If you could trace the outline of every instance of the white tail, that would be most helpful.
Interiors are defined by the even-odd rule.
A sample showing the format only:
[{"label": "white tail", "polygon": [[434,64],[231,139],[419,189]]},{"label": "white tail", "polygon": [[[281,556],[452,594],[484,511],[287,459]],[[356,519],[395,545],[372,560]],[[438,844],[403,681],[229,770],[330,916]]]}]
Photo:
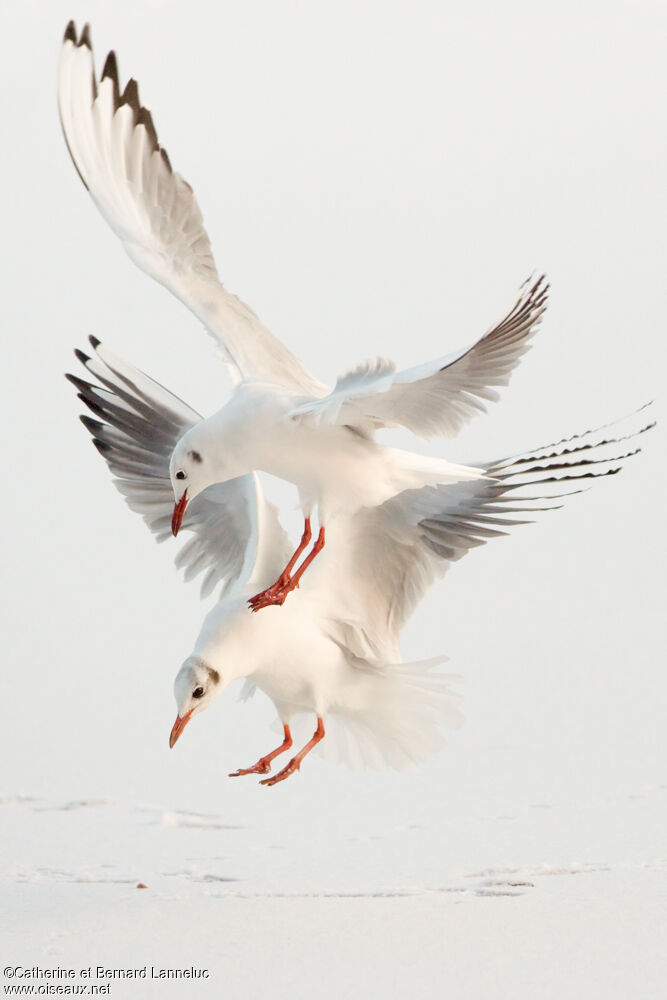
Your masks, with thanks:
[{"label": "white tail", "polygon": [[364,767],[401,769],[414,767],[446,745],[444,730],[458,727],[464,721],[460,709],[462,698],[451,686],[457,677],[434,671],[434,667],[444,661],[444,657],[424,661],[388,665],[381,670],[369,671],[369,696],[364,706],[355,712],[346,709],[345,714],[340,714],[332,707],[327,715],[326,736],[318,748],[325,759],[359,769]]}]

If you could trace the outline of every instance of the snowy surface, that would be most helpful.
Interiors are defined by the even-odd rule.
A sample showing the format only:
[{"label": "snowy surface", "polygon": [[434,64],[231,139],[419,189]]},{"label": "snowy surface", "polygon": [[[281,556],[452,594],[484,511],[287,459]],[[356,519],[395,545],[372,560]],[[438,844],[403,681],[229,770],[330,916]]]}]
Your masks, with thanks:
[{"label": "snowy surface", "polygon": [[666,975],[667,856],[658,830],[664,826],[667,785],[634,796],[593,795],[585,805],[534,803],[495,816],[453,798],[449,821],[422,825],[431,810],[414,802],[403,822],[366,814],[336,818],[333,801],[325,811],[302,799],[303,815],[276,824],[258,810],[254,819],[231,812],[188,812],[151,805],[135,807],[112,801],[71,801],[13,798],[2,803],[3,828],[16,846],[2,885],[4,920],[12,919],[3,934],[3,956],[13,964],[71,967],[142,968],[207,968],[211,977],[207,982],[112,981],[112,997],[175,996],[433,996],[444,990],[456,996],[618,998],[663,995]]},{"label": "snowy surface", "polygon": [[3,478],[0,869],[0,950],[6,966],[208,967],[207,982],[112,982],[112,997],[448,997],[464,1000],[626,1000],[667,994],[667,803],[664,542],[664,430],[658,426],[625,471],[541,522],[468,556],[429,594],[403,636],[406,659],[448,654],[447,670],[460,674],[466,720],[444,752],[414,774],[354,773],[309,758],[298,776],[271,790],[226,774],[270,749],[272,713],[262,698],[240,706],[230,691],[169,750],[166,742],[175,716],[171,679],[192,647],[205,608],[172,570],[173,545],[158,547],[120,501],[76,417],[81,408],[62,376],[91,332],[205,413],[220,404],[227,385],[206,337],[179,304],[135,269],[101,221],[68,160],[57,121],[55,83],[59,41],[68,18],[91,21],[98,62],[115,46],[123,78],[135,74],[173,164],[196,189],[223,278],[320,378],[331,381],[363,358],[382,354],[407,367],[461,347],[488,328],[532,269],[548,271],[553,292],[542,330],[498,406],[454,443],[424,449],[463,461],[511,454],[621,416],[665,391],[664,3],[482,3],[254,0],[157,1],[32,0],[3,7],[3,246],[0,288],[6,349],[0,373]]}]

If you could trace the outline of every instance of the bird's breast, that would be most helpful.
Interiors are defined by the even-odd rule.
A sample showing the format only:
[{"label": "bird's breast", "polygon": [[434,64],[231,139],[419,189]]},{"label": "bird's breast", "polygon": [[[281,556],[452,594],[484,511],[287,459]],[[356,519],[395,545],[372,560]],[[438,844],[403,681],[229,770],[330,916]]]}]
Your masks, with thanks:
[{"label": "bird's breast", "polygon": [[374,442],[359,436],[342,426],[315,427],[288,418],[266,430],[259,467],[271,474],[294,483],[302,495],[321,507],[320,514],[350,513],[362,506],[374,505],[383,502],[392,492],[385,468],[384,450]]}]

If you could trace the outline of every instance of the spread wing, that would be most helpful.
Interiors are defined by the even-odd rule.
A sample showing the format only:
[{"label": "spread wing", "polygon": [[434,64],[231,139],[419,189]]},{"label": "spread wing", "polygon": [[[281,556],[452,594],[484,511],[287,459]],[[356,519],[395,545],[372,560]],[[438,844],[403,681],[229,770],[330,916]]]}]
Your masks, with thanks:
[{"label": "spread wing", "polygon": [[[169,460],[176,441],[202,417],[159,384],[106,350],[96,338],[90,338],[92,356],[78,350],[75,354],[93,380],[66,375],[94,417],[83,415],[82,421],[112,473],[115,486],[121,492],[130,508],[140,514],[159,542],[171,537],[171,517],[175,501],[169,475]],[[203,597],[221,583],[223,595],[234,585],[239,589],[252,583],[261,588],[269,585],[280,573],[289,555],[289,545],[274,508],[264,499],[259,479],[254,473],[206,489],[187,506],[182,527],[193,535],[177,554],[176,566],[183,569],[186,580],[202,575],[201,592]]]},{"label": "spread wing", "polygon": [[[533,521],[539,512],[559,508],[564,497],[581,492],[593,479],[618,473],[626,459],[640,452],[638,437],[654,425],[650,422],[629,433],[591,431],[522,455],[491,463],[482,468],[488,478],[402,492],[376,508],[369,508],[332,524],[315,586],[327,588],[332,606],[340,609],[339,619],[332,618],[332,630],[341,642],[363,659],[398,658],[398,637],[404,625],[431,584],[471,550],[507,533],[508,528]],[[327,563],[323,557],[330,547],[332,556]]]},{"label": "spread wing", "polygon": [[150,112],[141,105],[136,82],[131,79],[121,93],[115,53],[108,54],[99,82],[96,76],[88,25],[78,39],[73,21],[65,31],[60,62],[58,101],[63,132],[76,169],[103,217],[120,239],[132,260],[185,304],[204,324],[221,348],[235,381],[251,378],[281,385],[295,392],[319,393],[323,390],[289,350],[264,327],[250,308],[221,286],[198,204],[191,186],[172,169],[168,156],[159,142]]},{"label": "spread wing", "polygon": [[543,276],[536,281],[523,283],[515,304],[505,317],[471,347],[423,365],[396,373],[393,363],[382,359],[364,364],[339,379],[331,393],[321,398],[305,400],[294,409],[293,416],[315,422],[344,424],[355,427],[368,434],[380,427],[400,425],[423,437],[438,436],[453,437],[468,420],[486,409],[485,402],[499,399],[495,387],[507,385],[512,372],[525,352],[546,308],[548,287]]}]

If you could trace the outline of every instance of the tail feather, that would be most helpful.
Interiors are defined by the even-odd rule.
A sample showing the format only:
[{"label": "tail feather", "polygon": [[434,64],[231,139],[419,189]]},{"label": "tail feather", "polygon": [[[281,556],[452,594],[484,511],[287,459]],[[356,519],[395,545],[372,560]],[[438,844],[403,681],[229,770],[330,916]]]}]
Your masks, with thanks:
[{"label": "tail feather", "polygon": [[460,711],[461,695],[451,687],[456,676],[433,671],[434,666],[442,663],[445,657],[423,661],[387,665],[381,670],[368,671],[370,682],[368,699],[354,711],[337,711],[333,706],[327,716],[327,737],[320,745],[320,752],[325,758],[354,768],[397,769],[413,768],[445,746],[445,730],[458,727],[464,721]]}]

